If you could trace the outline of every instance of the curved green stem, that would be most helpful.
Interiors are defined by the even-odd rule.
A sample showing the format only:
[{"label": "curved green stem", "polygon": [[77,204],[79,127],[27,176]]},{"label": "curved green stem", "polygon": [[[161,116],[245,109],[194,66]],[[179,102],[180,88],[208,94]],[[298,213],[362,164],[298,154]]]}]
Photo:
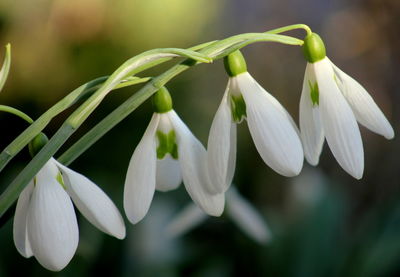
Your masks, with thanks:
[{"label": "curved green stem", "polygon": [[204,54],[189,50],[174,48],[166,48],[164,49],[155,49],[147,51],[132,58],[127,61],[118,68],[106,81],[94,94],[90,96],[88,100],[82,105],[67,119],[67,123],[75,128],[79,127],[82,123],[100,103],[104,98],[120,81],[129,76],[134,70],[143,66],[150,62],[161,58],[172,57],[187,57],[194,60],[207,63],[211,62],[211,59]]},{"label": "curved green stem", "polygon": [[286,26],[280,28],[274,29],[267,32],[267,33],[274,34],[281,33],[297,29],[303,29],[306,31],[307,35],[311,35],[312,34],[312,30],[311,29],[308,25],[302,24],[296,24],[292,25]]},{"label": "curved green stem", "polygon": [[[76,159],[105,134],[132,112],[155,92],[164,85],[171,79],[194,65],[190,60],[186,60],[181,63],[174,66],[159,76],[155,78],[144,87],[129,98],[115,110],[108,115],[61,155],[58,159],[63,164],[68,165]],[[250,33],[235,36],[225,40],[217,41],[208,44],[200,50],[214,59],[219,59],[253,42],[264,41],[269,41],[275,38],[277,42],[285,41],[285,36],[266,34]],[[295,45],[301,45],[302,41],[295,39],[288,41]]]},{"label": "curved green stem", "polygon": [[[35,175],[85,120],[111,90],[115,88],[121,81],[137,70],[146,70],[148,64],[155,64],[154,59],[160,59],[164,62],[169,57],[178,55],[190,57],[179,64],[174,66],[159,76],[153,79],[135,94],[128,99],[119,107],[91,130],[88,134],[92,135],[84,147],[95,141],[129,114],[161,87],[174,77],[199,62],[210,62],[209,57],[214,58],[230,54],[234,45],[246,45],[246,41],[269,41],[294,45],[302,45],[303,41],[292,37],[275,34],[263,33],[249,33],[235,36],[208,44],[197,53],[189,50],[173,49],[163,52],[164,49],[159,49],[148,51],[129,60],[120,67],[76,110],[72,114],[63,124],[53,137],[21,172],[0,196],[0,217],[10,207],[24,188]],[[75,152],[71,154],[79,153],[80,149]],[[37,121],[30,125],[33,126]],[[31,131],[29,134],[35,133]]]},{"label": "curved green stem", "polygon": [[0,111],[6,112],[17,116],[29,123],[32,124],[34,122],[33,119],[23,112],[15,108],[8,106],[4,105],[0,105]]}]

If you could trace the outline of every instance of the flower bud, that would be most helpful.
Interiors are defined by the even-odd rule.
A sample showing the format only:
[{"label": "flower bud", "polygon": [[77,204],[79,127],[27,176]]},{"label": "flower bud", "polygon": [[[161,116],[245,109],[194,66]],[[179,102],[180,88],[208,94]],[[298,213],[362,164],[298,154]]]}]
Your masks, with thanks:
[{"label": "flower bud", "polygon": [[311,63],[314,63],[321,60],[325,58],[326,54],[326,51],[324,43],[318,34],[314,33],[311,34],[306,36],[304,40],[304,43],[302,47],[304,56],[307,61]]},{"label": "flower bud", "polygon": [[224,63],[225,69],[227,73],[230,77],[233,77],[245,72],[247,72],[247,66],[244,58],[242,54],[239,50],[237,50],[224,58]]}]

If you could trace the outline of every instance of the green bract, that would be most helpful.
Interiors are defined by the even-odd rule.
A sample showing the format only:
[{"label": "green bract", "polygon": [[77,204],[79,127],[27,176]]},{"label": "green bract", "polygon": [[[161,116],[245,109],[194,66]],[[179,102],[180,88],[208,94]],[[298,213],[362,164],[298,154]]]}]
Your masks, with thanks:
[{"label": "green bract", "polygon": [[230,77],[233,77],[245,72],[247,72],[247,66],[244,58],[242,54],[239,50],[236,51],[228,55],[224,58],[224,63],[225,69],[227,73]]},{"label": "green bract", "polygon": [[318,34],[314,33],[311,34],[306,36],[304,40],[304,43],[302,47],[303,51],[303,53],[307,61],[311,63],[314,63],[323,59],[326,57],[326,51],[325,46],[322,40]]},{"label": "green bract", "polygon": [[159,144],[157,148],[157,158],[159,159],[163,159],[168,152],[174,159],[178,159],[178,151],[176,141],[176,135],[174,130],[172,130],[166,134],[160,131],[157,131],[157,136]]},{"label": "green bract", "polygon": [[168,90],[164,87],[162,87],[154,94],[152,100],[154,111],[158,113],[165,113],[171,110],[172,110],[173,105],[171,96]]}]

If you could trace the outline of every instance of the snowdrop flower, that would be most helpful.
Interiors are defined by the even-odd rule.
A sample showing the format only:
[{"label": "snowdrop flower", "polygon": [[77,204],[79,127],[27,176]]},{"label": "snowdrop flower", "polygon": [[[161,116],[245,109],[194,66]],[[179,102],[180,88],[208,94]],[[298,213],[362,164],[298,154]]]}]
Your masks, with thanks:
[{"label": "snowdrop flower", "polygon": [[343,169],[355,178],[359,179],[363,176],[364,162],[364,157],[362,141],[357,121],[372,131],[390,139],[394,138],[394,132],[390,124],[369,94],[359,83],[335,66],[326,56],[324,43],[317,34],[313,33],[305,38],[303,48],[308,63],[306,68],[300,104],[300,129],[306,160],[313,165],[317,165],[325,137],[334,156]]},{"label": "snowdrop flower", "polygon": [[265,163],[280,174],[289,177],[298,175],[302,168],[304,156],[300,139],[298,135],[298,131],[290,115],[276,99],[259,85],[247,71],[245,60],[240,52],[236,51],[225,58],[225,67],[230,78],[221,103],[213,120],[208,141],[208,164],[211,186],[210,191],[217,193],[225,192],[231,183],[234,173],[236,154],[236,125],[246,118],[251,135],[257,149]]},{"label": "snowdrop flower", "polygon": [[[271,233],[264,219],[250,202],[243,198],[233,186],[227,191],[226,198],[226,214],[248,237],[261,244],[268,243],[271,239]],[[166,228],[166,232],[170,238],[181,236],[202,223],[207,219],[207,215],[196,206],[192,204],[190,204],[171,221]]]},{"label": "snowdrop flower", "polygon": [[193,201],[208,214],[218,216],[222,213],[224,205],[224,194],[210,194],[206,188],[209,182],[206,163],[206,151],[201,143],[195,137],[172,108],[172,101],[169,93],[166,88],[162,88],[154,95],[153,100],[155,112],[141,140],[135,150],[130,161],[125,182],[124,195],[124,208],[129,220],[134,224],[140,221],[148,212],[155,190],[166,191],[176,189],[183,180],[186,189]]},{"label": "snowdrop flower", "polygon": [[102,190],[87,178],[63,165],[51,158],[42,168],[31,182],[22,192],[18,200],[14,218],[13,231],[14,243],[19,253],[27,258],[34,256],[42,266],[53,271],[58,271],[64,268],[71,260],[77,248],[79,237],[77,220],[71,198],[78,210],[95,226],[102,231],[119,239],[123,239],[125,235],[125,227],[122,217],[114,204]]}]

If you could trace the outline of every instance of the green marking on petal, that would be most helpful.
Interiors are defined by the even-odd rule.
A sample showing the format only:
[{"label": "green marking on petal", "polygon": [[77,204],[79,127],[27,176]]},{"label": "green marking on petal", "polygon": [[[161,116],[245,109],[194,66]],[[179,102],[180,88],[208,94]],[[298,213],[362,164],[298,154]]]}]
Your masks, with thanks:
[{"label": "green marking on petal", "polygon": [[160,131],[157,131],[157,136],[159,143],[158,147],[157,148],[157,158],[159,159],[163,159],[168,152],[174,159],[178,159],[178,147],[176,143],[176,135],[174,130],[172,130],[167,134],[166,134]]},{"label": "green marking on petal", "polygon": [[342,84],[340,78],[339,80],[336,74],[333,74],[333,78],[338,87],[339,87],[339,89]]},{"label": "green marking on petal", "polygon": [[65,184],[63,180],[63,176],[62,176],[61,172],[58,172],[57,177],[56,175],[56,180],[57,180],[60,185],[61,183],[61,185],[66,191],[66,187]]},{"label": "green marking on petal", "polygon": [[240,123],[247,114],[246,113],[246,104],[244,100],[242,95],[241,94],[238,96],[231,95],[230,98],[231,110],[233,119],[236,123]]},{"label": "green marking on petal", "polygon": [[310,80],[308,82],[310,89],[310,95],[312,102],[313,105],[319,105],[319,91],[318,84],[316,81],[313,85]]}]

